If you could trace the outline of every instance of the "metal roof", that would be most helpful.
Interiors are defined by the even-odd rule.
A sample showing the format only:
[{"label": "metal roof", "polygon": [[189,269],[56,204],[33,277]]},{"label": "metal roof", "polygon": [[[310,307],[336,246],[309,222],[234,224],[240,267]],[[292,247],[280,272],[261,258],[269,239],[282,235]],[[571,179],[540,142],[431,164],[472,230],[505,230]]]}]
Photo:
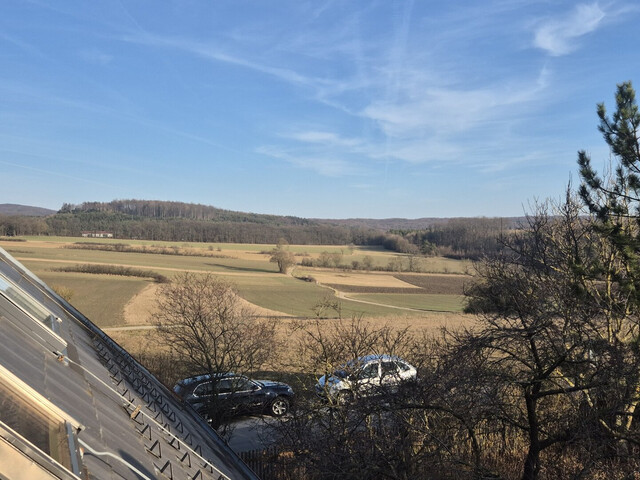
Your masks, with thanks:
[{"label": "metal roof", "polygon": [[[9,415],[8,408],[0,401],[0,460],[11,452],[39,466],[44,476],[37,478],[141,479],[147,478],[214,479],[254,479],[258,478],[202,419],[188,406],[184,405],[164,386],[112,339],[60,297],[0,247],[0,276],[5,278],[4,289],[11,289],[11,295],[0,294],[0,364],[7,375],[20,380],[4,383],[47,415],[52,415],[66,426],[66,445],[72,453],[67,465],[43,451],[4,421]],[[0,461],[0,477],[21,478],[19,471],[4,461]],[[30,313],[29,306],[34,302],[52,315],[46,322]],[[15,297],[16,293],[28,300],[22,307]]]}]

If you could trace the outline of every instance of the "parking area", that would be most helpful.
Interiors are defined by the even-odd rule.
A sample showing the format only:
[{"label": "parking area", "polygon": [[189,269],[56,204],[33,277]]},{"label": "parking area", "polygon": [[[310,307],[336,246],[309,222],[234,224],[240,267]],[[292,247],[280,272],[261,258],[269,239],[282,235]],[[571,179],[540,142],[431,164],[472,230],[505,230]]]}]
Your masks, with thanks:
[{"label": "parking area", "polygon": [[232,431],[228,441],[229,446],[237,453],[266,449],[274,443],[273,427],[279,419],[266,415],[254,415],[252,416],[244,416],[234,419],[230,424]]}]

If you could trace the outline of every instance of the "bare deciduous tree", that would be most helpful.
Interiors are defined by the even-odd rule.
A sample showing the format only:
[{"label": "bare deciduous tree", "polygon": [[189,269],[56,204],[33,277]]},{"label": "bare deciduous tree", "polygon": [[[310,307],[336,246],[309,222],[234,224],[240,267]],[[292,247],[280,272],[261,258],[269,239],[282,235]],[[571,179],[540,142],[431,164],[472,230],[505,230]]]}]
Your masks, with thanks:
[{"label": "bare deciduous tree", "polygon": [[[215,382],[215,374],[238,373],[242,374],[252,372],[262,367],[277,354],[277,342],[275,336],[275,323],[273,319],[262,319],[238,297],[232,285],[210,274],[199,275],[187,272],[175,277],[171,283],[163,285],[159,290],[157,300],[158,307],[154,319],[162,342],[174,352],[174,356],[185,362],[185,370],[193,374],[212,374]],[[210,409],[216,413],[215,397]]]},{"label": "bare deciduous tree", "polygon": [[253,371],[265,364],[274,353],[275,337],[273,320],[264,320],[259,318],[253,309],[245,305],[237,295],[233,285],[210,274],[199,275],[187,272],[176,276],[171,283],[161,286],[158,295],[158,308],[154,318],[159,332],[167,345],[180,354],[193,370],[210,373],[245,372]]}]

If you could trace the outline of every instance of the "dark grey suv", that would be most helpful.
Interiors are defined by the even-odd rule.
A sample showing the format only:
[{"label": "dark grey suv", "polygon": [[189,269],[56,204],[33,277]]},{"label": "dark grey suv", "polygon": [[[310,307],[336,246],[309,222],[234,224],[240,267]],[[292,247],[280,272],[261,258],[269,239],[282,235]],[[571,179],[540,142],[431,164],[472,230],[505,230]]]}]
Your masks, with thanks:
[{"label": "dark grey suv", "polygon": [[254,380],[242,375],[228,373],[210,375],[206,374],[189,377],[178,382],[174,387],[174,392],[187,403],[191,405],[203,418],[213,423],[219,423],[220,419],[242,414],[260,412],[265,412],[275,416],[282,416],[289,411],[294,397],[294,393],[291,387],[284,383],[265,380]]}]

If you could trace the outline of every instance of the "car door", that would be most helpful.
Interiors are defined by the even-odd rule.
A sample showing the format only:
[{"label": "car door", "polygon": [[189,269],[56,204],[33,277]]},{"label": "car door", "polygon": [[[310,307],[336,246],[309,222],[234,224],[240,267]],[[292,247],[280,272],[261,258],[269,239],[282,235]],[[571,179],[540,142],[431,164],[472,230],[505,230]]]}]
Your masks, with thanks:
[{"label": "car door", "polygon": [[381,387],[384,389],[395,390],[397,386],[400,382],[401,378],[398,366],[394,361],[389,360],[385,360],[381,362]]},{"label": "car door", "polygon": [[187,397],[186,399],[200,415],[206,414],[210,403],[214,394],[214,387],[213,382],[207,381],[197,385],[193,390],[192,394]]},{"label": "car door", "polygon": [[216,396],[215,401],[216,401],[215,408],[220,410],[220,412],[232,412],[236,409],[235,400],[232,396],[233,391],[232,378],[223,378],[216,381],[214,387]]},{"label": "car door", "polygon": [[401,381],[408,380],[415,378],[416,374],[415,369],[406,363],[397,359],[395,362],[398,368],[399,376]]},{"label": "car door", "polygon": [[369,395],[379,388],[380,384],[380,361],[372,361],[364,365],[358,370],[354,387],[354,394],[364,396]]},{"label": "car door", "polygon": [[256,383],[245,377],[240,376],[232,378],[232,397],[236,412],[242,412],[256,411],[261,409],[265,401],[265,394],[261,388]]}]

